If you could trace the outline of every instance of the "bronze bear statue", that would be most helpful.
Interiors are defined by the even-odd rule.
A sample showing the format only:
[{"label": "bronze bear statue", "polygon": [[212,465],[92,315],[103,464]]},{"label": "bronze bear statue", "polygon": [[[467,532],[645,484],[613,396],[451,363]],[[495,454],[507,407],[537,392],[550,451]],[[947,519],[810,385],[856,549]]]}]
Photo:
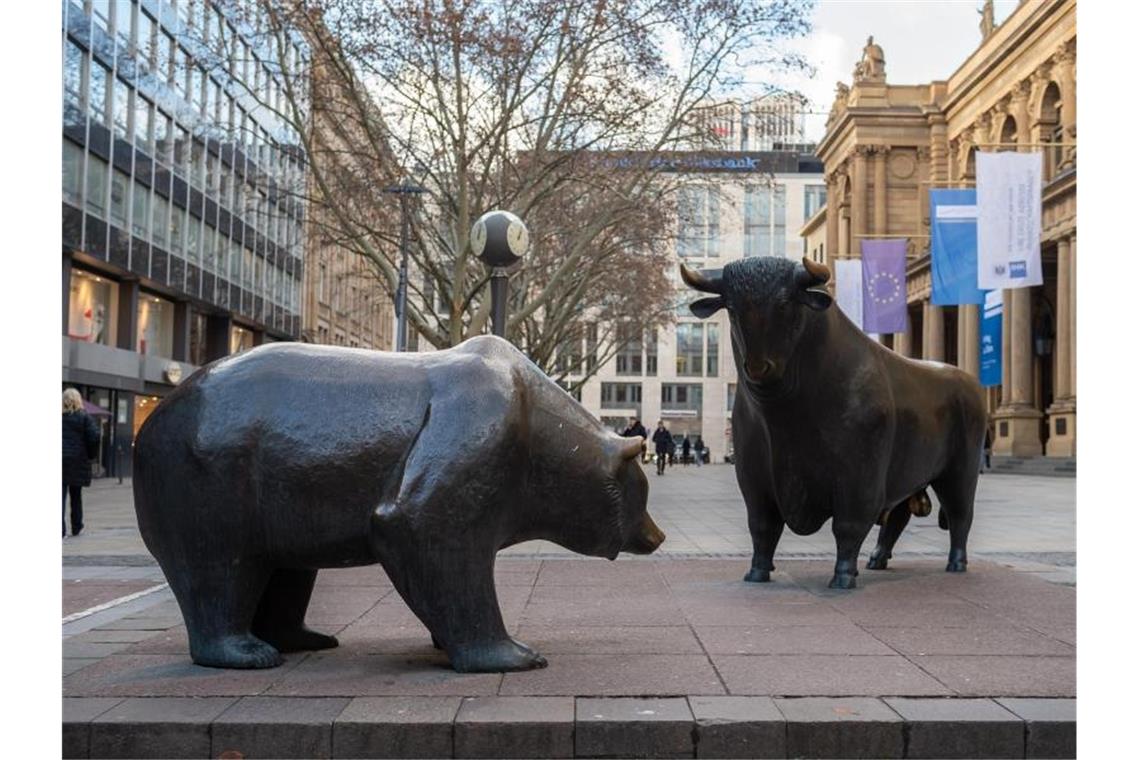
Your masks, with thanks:
[{"label": "bronze bear statue", "polygon": [[165,573],[185,619],[193,662],[212,667],[265,668],[282,663],[280,652],[334,648],[337,639],[308,629],[303,622],[318,570],[379,563],[458,672],[525,670],[546,665],[545,658],[508,635],[498,606],[493,574],[496,551],[521,541],[545,538],[579,553],[614,559],[620,551],[649,554],[665,539],[646,511],[648,483],[638,461],[642,439],[616,437],[506,340],[484,335],[442,352],[404,354],[290,343],[267,344],[204,366],[161,402],[139,430],[134,453],[134,499],[141,535]]}]

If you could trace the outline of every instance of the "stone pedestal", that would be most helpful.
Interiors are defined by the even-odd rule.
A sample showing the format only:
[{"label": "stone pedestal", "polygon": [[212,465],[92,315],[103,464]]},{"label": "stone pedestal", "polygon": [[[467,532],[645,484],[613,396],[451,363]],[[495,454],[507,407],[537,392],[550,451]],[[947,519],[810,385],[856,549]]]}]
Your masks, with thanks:
[{"label": "stone pedestal", "polygon": [[995,435],[993,443],[993,452],[994,456],[1033,457],[1042,456],[1042,447],[1040,437],[1040,426],[1041,412],[1029,406],[1006,406],[998,409],[994,414],[995,426]]},{"label": "stone pedestal", "polygon": [[1076,412],[1074,399],[1060,399],[1047,409],[1050,435],[1046,445],[1045,456],[1056,457],[1076,457]]}]

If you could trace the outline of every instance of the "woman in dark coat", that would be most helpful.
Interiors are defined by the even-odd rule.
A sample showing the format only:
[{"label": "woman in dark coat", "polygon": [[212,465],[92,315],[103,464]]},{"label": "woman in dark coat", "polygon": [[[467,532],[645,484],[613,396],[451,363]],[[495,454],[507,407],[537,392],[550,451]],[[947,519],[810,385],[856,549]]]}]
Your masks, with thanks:
[{"label": "woman in dark coat", "polygon": [[663,421],[659,421],[658,426],[652,438],[655,444],[656,459],[657,467],[657,475],[663,475],[666,461],[672,441],[672,437],[664,425]]},{"label": "woman in dark coat", "polygon": [[67,503],[70,494],[72,535],[79,535],[83,527],[82,500],[81,488],[91,484],[91,470],[90,461],[97,452],[100,434],[96,423],[83,409],[82,399],[78,391],[69,387],[63,394],[62,470],[63,478],[63,537],[67,536]]}]

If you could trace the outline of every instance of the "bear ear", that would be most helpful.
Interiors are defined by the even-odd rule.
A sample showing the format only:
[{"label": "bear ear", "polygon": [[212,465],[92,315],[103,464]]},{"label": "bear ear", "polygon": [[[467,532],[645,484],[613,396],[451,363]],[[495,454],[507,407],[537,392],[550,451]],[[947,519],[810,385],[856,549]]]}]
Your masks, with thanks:
[{"label": "bear ear", "polygon": [[698,318],[705,319],[727,305],[724,298],[720,296],[701,298],[690,305],[690,311]]}]

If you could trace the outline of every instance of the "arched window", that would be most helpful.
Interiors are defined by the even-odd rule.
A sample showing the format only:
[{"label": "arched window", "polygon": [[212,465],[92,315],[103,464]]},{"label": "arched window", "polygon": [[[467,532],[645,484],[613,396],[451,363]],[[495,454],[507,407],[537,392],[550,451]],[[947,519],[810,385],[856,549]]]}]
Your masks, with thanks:
[{"label": "arched window", "polygon": [[1062,115],[1061,95],[1058,85],[1052,81],[1043,92],[1038,111],[1038,119],[1042,142],[1058,143],[1046,150],[1046,178],[1050,179],[1055,176],[1064,154],[1064,148],[1059,144],[1064,142]]},{"label": "arched window", "polygon": [[966,157],[965,168],[963,175],[963,179],[968,180],[976,180],[976,156],[977,148],[974,146],[970,146]]},{"label": "arched window", "polygon": [[1007,151],[1015,151],[1018,140],[1018,126],[1013,116],[1007,116],[1002,125],[999,141],[1001,144],[998,150]]}]

